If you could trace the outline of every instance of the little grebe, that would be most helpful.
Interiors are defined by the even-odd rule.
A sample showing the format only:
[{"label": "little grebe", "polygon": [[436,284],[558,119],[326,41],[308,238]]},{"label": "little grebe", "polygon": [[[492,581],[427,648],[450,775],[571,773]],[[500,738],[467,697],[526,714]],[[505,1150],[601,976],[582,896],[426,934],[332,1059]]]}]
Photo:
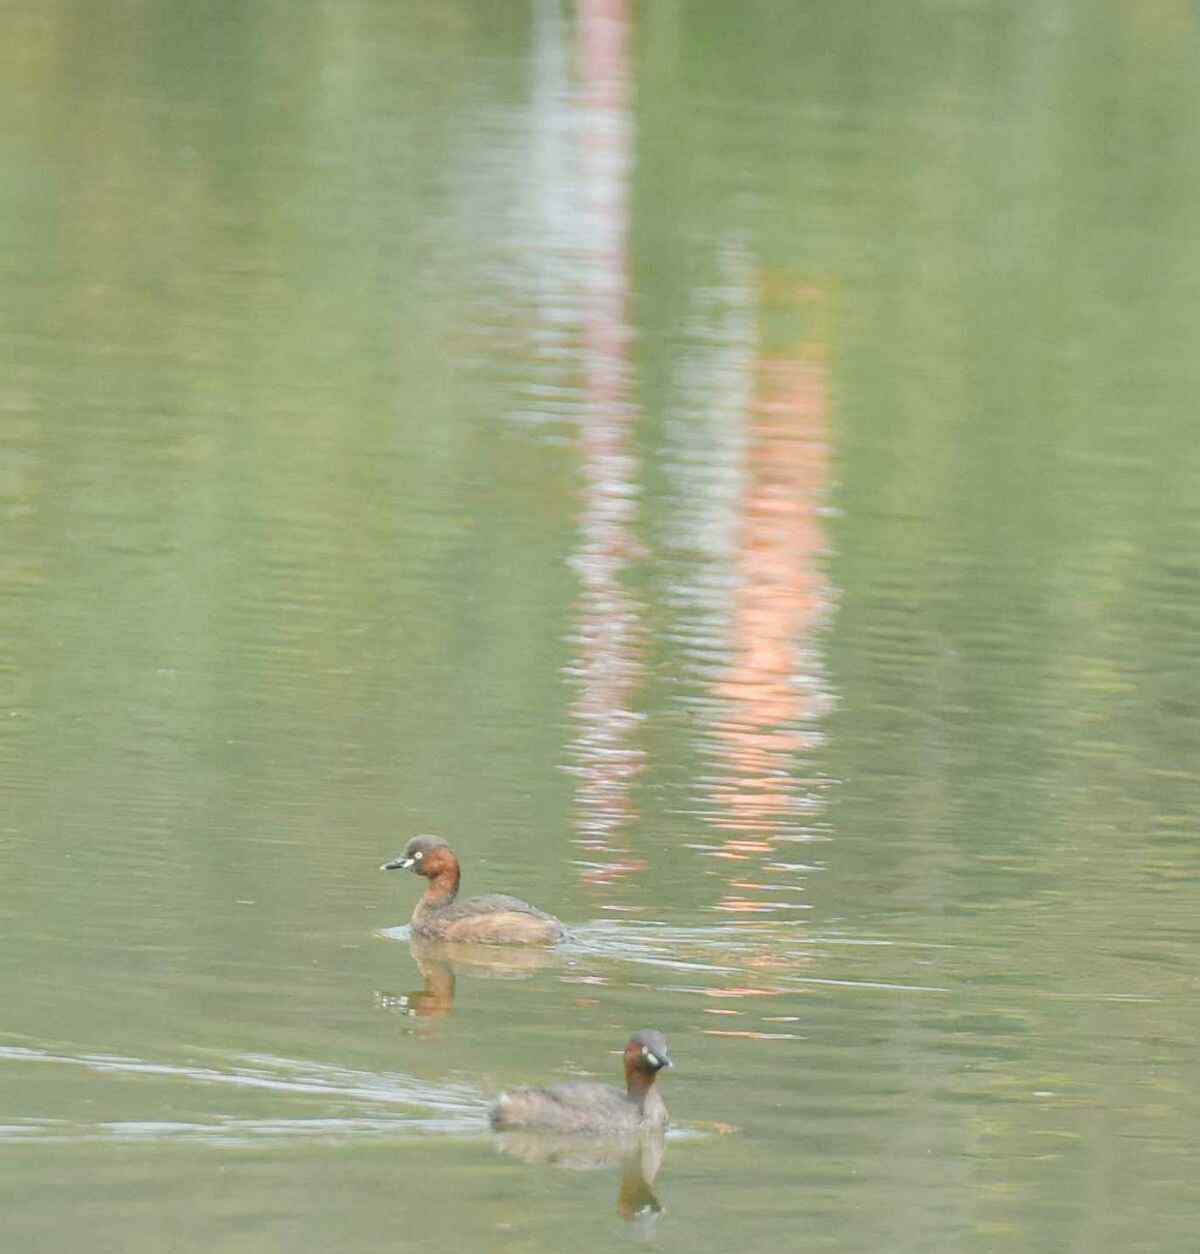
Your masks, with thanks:
[{"label": "little grebe", "polygon": [[633,1035],[624,1049],[625,1090],[593,1081],[566,1082],[543,1088],[523,1087],[501,1093],[491,1112],[492,1125],[499,1130],[522,1128],[552,1132],[603,1135],[618,1135],[665,1127],[668,1121],[667,1109],[654,1084],[659,1070],[673,1065],[665,1038],[657,1030],[643,1029]]},{"label": "little grebe", "polygon": [[412,935],[419,938],[494,944],[523,944],[552,945],[562,938],[565,929],[559,920],[518,898],[494,893],[456,902],[460,878],[459,860],[444,840],[430,836],[418,836],[409,841],[404,852],[383,865],[382,870],[409,869],[431,881],[410,918]]}]

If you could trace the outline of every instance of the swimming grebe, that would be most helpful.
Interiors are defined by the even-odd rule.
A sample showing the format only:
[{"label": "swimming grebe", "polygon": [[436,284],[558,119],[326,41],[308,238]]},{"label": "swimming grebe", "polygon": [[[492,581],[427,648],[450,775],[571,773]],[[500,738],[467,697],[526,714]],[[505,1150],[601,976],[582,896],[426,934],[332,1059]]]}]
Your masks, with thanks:
[{"label": "swimming grebe", "polygon": [[409,869],[430,881],[411,918],[411,930],[414,937],[442,940],[498,944],[552,945],[562,938],[565,929],[559,920],[518,898],[499,894],[489,894],[456,902],[460,879],[458,858],[444,840],[430,836],[418,836],[410,840],[403,853],[382,865],[382,870]]},{"label": "swimming grebe", "polygon": [[600,1135],[617,1135],[664,1127],[669,1122],[666,1107],[654,1084],[659,1070],[673,1065],[665,1038],[656,1030],[644,1029],[633,1034],[624,1050],[625,1092],[611,1085],[590,1081],[565,1082],[543,1088],[521,1087],[500,1094],[491,1112],[492,1125],[499,1130],[521,1128],[558,1132]]}]

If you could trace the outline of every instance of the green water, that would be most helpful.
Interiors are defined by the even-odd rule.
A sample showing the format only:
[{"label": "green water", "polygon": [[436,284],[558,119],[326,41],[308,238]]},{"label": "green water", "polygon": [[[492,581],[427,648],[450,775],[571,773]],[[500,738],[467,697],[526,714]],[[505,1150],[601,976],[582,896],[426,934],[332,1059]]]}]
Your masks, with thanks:
[{"label": "green water", "polygon": [[[1184,0],[798,4],[797,0],[248,3],[85,5],[8,4],[0,88],[0,852],[0,1231],[12,1251],[592,1251],[646,1242],[665,1251],[1192,1252],[1200,1210],[1196,1040],[1200,1032],[1200,430],[1194,329],[1200,319],[1200,18]],[[626,1034],[645,1025],[666,1032],[678,1064],[662,1081],[675,1124],[656,1172],[522,1154],[486,1130],[487,1097],[503,1085],[582,1074],[615,1079]],[[418,830],[442,833],[461,851],[469,891],[517,891],[568,921],[569,944],[540,958],[414,956],[403,931],[419,883],[376,868]]]}]

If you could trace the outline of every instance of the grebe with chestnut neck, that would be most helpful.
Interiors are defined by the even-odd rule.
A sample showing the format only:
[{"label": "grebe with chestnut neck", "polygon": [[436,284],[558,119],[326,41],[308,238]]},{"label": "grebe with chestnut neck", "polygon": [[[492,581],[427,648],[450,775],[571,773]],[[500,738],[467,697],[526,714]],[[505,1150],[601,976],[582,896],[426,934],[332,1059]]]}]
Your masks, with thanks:
[{"label": "grebe with chestnut neck", "polygon": [[664,1035],[655,1029],[642,1029],[632,1035],[623,1052],[626,1090],[594,1081],[565,1082],[545,1087],[521,1087],[501,1093],[491,1111],[491,1121],[496,1130],[521,1129],[595,1136],[618,1136],[664,1128],[669,1121],[666,1106],[654,1083],[660,1070],[674,1065]]},{"label": "grebe with chestnut neck", "polygon": [[550,945],[557,943],[564,935],[564,927],[558,919],[518,898],[501,894],[489,894],[458,901],[457,897],[461,876],[458,858],[445,840],[432,836],[418,836],[410,840],[403,853],[383,864],[382,870],[406,869],[427,879],[429,883],[413,912],[410,925],[413,936],[420,938],[493,944]]}]

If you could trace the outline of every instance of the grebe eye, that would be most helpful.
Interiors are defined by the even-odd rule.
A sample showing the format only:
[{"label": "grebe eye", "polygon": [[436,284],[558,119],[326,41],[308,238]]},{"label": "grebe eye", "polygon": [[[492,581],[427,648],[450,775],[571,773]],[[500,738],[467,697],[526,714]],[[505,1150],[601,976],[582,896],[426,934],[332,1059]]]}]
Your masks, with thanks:
[{"label": "grebe eye", "polygon": [[423,855],[423,851],[417,850],[419,851],[415,851],[413,855],[414,859],[418,860],[422,859]]},{"label": "grebe eye", "polygon": [[652,1066],[658,1066],[660,1062],[659,1058],[651,1051],[647,1048],[643,1046],[642,1051],[643,1055]]}]

